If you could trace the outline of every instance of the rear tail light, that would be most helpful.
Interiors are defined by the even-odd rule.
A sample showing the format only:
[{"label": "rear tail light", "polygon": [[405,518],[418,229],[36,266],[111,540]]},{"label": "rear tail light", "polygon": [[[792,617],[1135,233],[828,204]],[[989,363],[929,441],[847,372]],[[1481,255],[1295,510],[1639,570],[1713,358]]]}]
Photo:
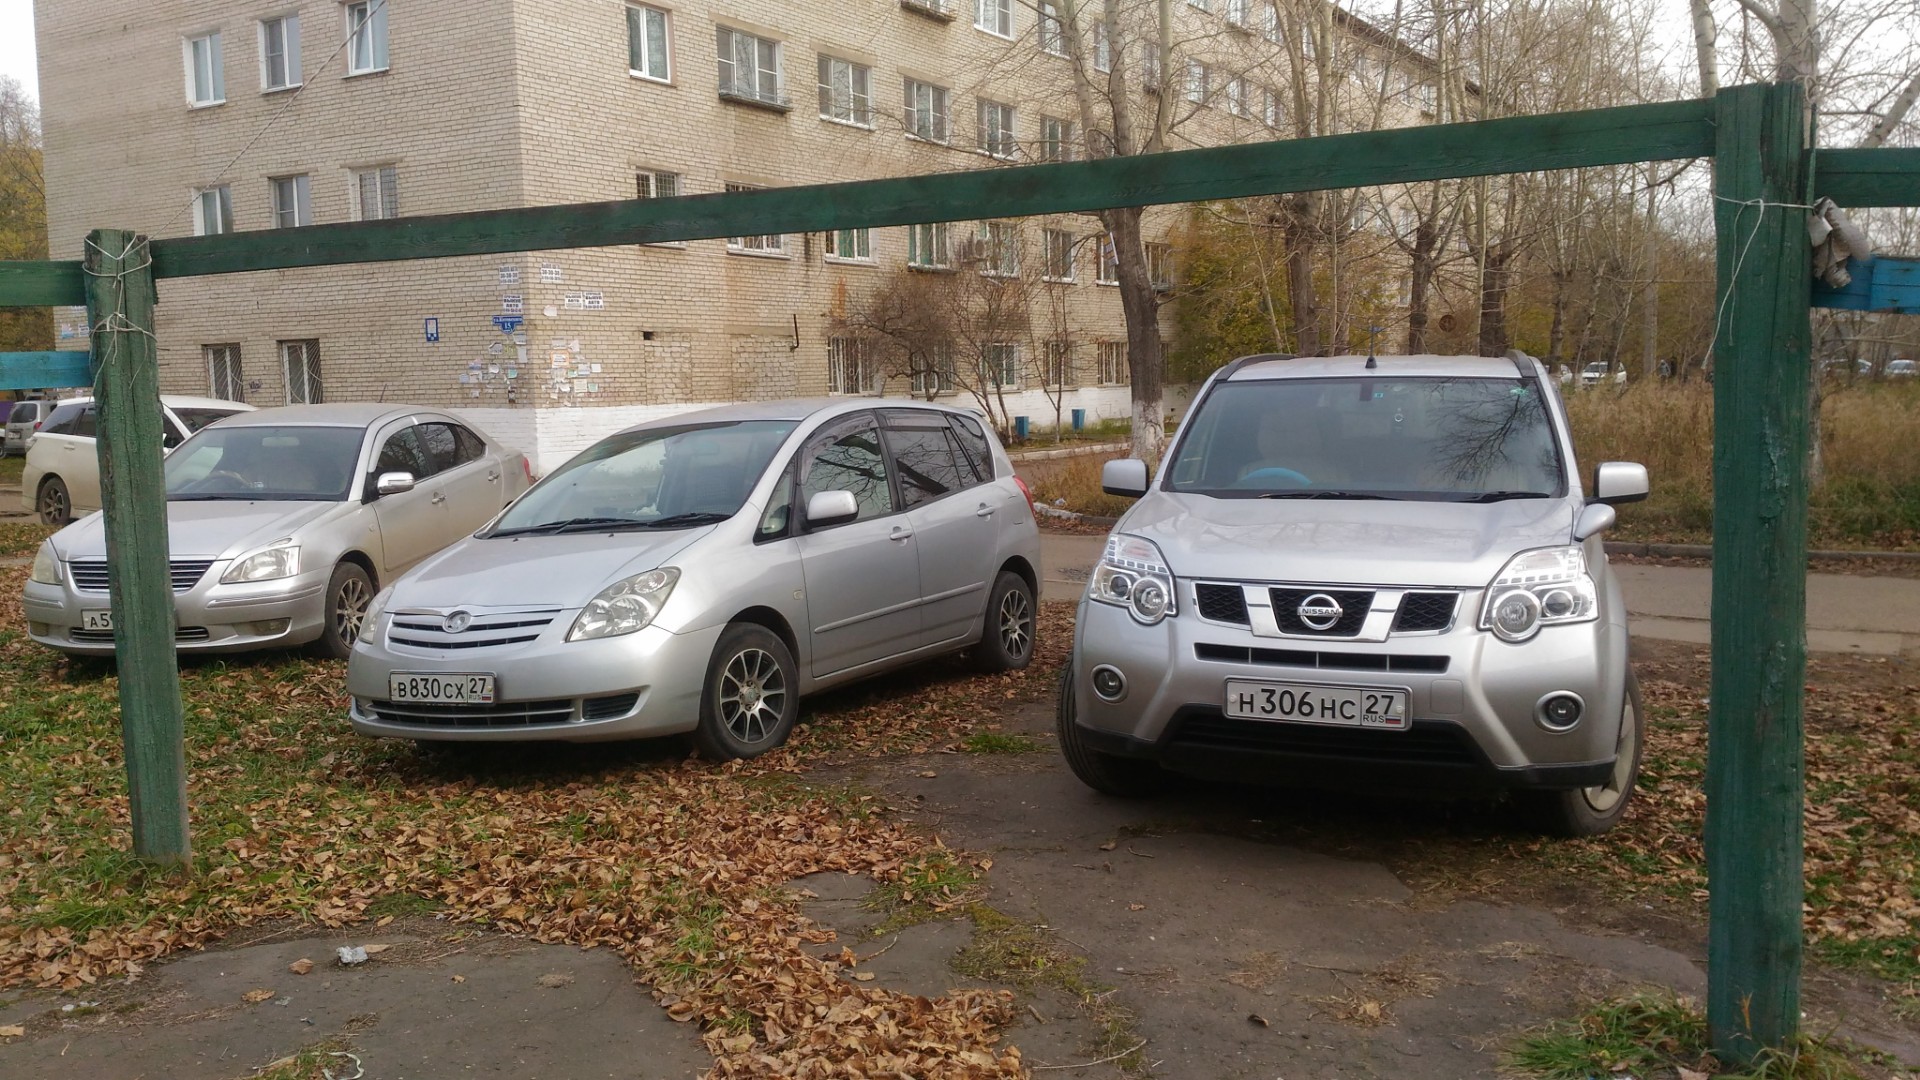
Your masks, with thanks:
[{"label": "rear tail light", "polygon": [[1023,496],[1032,508],[1034,500],[1033,496],[1027,484],[1019,477],[1015,474],[1014,478],[1015,482]]},{"label": "rear tail light", "polygon": [[523,471],[529,486],[534,482],[534,476],[529,459],[523,455],[522,460]]}]

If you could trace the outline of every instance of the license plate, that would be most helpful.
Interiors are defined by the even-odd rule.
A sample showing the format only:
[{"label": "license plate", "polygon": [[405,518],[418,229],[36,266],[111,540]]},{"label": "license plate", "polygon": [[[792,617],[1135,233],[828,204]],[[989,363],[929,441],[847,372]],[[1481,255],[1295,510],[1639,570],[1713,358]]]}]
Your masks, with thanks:
[{"label": "license plate", "polygon": [[1226,683],[1225,712],[1229,717],[1396,730],[1408,729],[1407,690],[1231,680]]},{"label": "license plate", "polygon": [[479,673],[456,673],[438,674],[395,672],[389,675],[389,697],[394,703],[493,704],[495,697],[495,675]]},{"label": "license plate", "polygon": [[111,631],[113,627],[112,611],[108,610],[89,610],[82,612],[82,628],[86,630]]}]

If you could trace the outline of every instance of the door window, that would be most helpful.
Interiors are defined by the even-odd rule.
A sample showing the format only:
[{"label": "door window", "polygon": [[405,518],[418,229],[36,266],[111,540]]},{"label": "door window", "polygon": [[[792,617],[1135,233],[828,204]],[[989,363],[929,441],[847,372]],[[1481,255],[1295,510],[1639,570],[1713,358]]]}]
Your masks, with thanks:
[{"label": "door window", "polygon": [[863,415],[855,420],[836,427],[823,443],[817,443],[810,451],[802,489],[804,501],[820,491],[847,490],[854,494],[859,510],[856,520],[867,520],[893,512],[893,500],[880,443],[878,427],[872,415]]},{"label": "door window", "polygon": [[405,472],[411,474],[417,481],[431,475],[434,471],[422,451],[415,428],[409,427],[395,432],[387,438],[380,451],[374,471],[375,476],[391,472]]},{"label": "door window", "polygon": [[432,467],[430,471],[434,473],[450,470],[473,460],[476,455],[467,454],[457,435],[455,426],[447,423],[433,422],[416,425],[415,430],[422,450]]},{"label": "door window", "polygon": [[971,462],[972,469],[978,481],[984,482],[994,477],[994,467],[991,446],[988,437],[979,422],[971,417],[949,414],[949,422]]},{"label": "door window", "polygon": [[[83,411],[87,411],[90,418],[90,406],[82,404],[70,404],[57,407],[42,425],[41,433],[67,435],[78,434],[74,429]],[[89,419],[88,435],[92,434],[91,419]]]},{"label": "door window", "polygon": [[975,479],[971,465],[942,416],[930,413],[918,415],[895,413],[888,416],[887,443],[899,481],[904,506],[910,509],[972,485]]},{"label": "door window", "polygon": [[479,459],[486,454],[486,444],[482,438],[470,430],[458,425],[449,425],[458,444],[460,456],[459,460],[463,463]]}]

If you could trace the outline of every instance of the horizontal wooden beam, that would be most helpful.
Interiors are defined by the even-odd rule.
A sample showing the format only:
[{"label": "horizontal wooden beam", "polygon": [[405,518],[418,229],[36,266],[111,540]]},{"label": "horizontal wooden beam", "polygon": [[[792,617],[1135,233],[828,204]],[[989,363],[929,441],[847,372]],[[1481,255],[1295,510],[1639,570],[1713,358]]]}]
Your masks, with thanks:
[{"label": "horizontal wooden beam", "polygon": [[1828,197],[1842,207],[1920,207],[1920,148],[1876,148],[1872,149],[1820,149],[1815,154],[1815,169],[1812,193],[1814,197]]},{"label": "horizontal wooden beam", "polygon": [[89,352],[84,351],[42,351],[38,352],[0,352],[0,390],[15,390],[91,386],[93,379]]},{"label": "horizontal wooden beam", "polygon": [[84,275],[79,261],[0,261],[0,307],[78,306],[85,304]]},{"label": "horizontal wooden beam", "polygon": [[986,169],[750,192],[498,210],[152,241],[155,276],[165,278],[296,267],[605,246],[1071,212],[1515,172],[1572,168],[1711,155],[1714,147],[1711,100],[1685,101],[1268,142],[1061,164]]}]

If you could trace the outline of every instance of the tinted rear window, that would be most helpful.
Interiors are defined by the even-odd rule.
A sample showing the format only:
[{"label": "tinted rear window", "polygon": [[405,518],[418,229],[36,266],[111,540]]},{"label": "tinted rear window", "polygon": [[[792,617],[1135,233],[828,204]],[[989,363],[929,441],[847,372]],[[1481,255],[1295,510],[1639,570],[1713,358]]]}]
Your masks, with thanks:
[{"label": "tinted rear window", "polygon": [[237,410],[187,407],[189,408],[175,408],[171,410],[185,428],[188,434],[196,432],[216,421],[235,414]]},{"label": "tinted rear window", "polygon": [[39,418],[40,405],[36,402],[20,402],[13,405],[8,419],[8,423],[30,423]]}]

